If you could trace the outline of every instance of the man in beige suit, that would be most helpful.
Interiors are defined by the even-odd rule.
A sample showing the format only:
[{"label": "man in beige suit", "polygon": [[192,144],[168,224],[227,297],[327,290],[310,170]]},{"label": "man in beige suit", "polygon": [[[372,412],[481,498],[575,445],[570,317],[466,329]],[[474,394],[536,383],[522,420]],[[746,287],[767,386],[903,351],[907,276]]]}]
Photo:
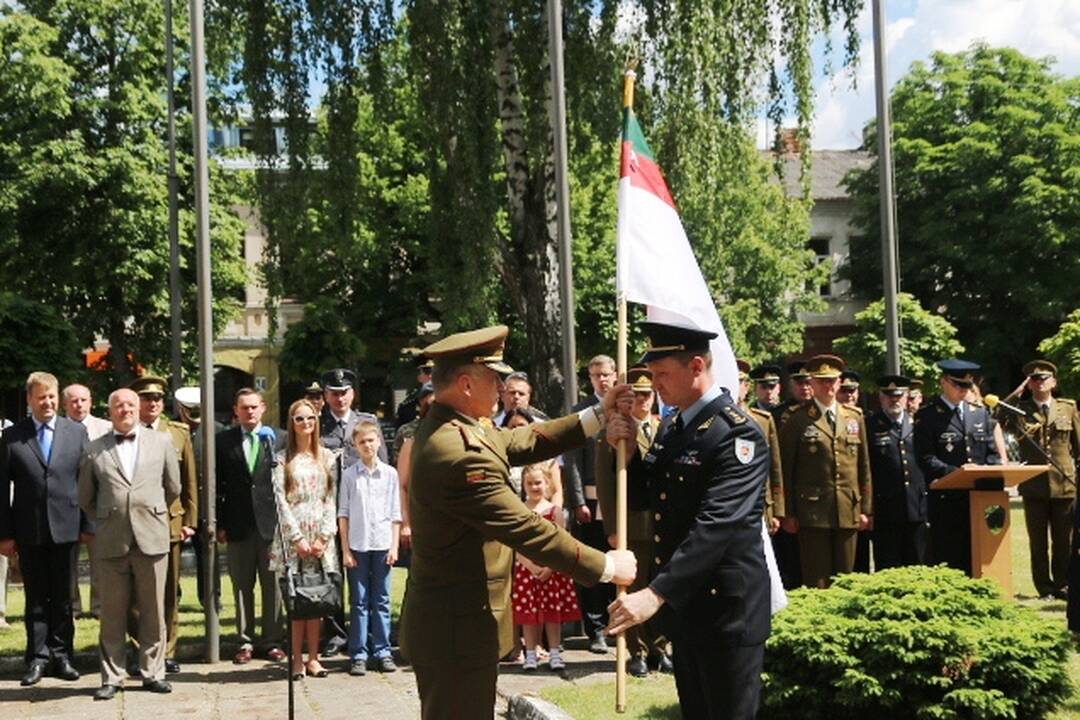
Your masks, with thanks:
[{"label": "man in beige suit", "polygon": [[82,461],[79,480],[79,501],[84,511],[96,520],[95,546],[102,600],[99,652],[103,686],[95,693],[95,700],[113,699],[124,681],[126,647],[125,642],[126,620],[133,587],[139,615],[140,670],[144,688],[154,693],[170,693],[171,685],[164,681],[165,640],[164,601],[167,554],[170,547],[169,506],[180,494],[179,466],[170,437],[138,427],[139,396],[127,388],[112,392],[108,407],[114,430],[89,445]]}]

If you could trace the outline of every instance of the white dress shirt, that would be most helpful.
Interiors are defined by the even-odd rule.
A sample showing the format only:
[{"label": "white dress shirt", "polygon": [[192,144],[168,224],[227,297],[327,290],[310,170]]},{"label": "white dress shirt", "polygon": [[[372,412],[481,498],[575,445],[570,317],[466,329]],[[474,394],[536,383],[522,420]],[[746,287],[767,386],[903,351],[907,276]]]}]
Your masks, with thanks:
[{"label": "white dress shirt", "polygon": [[[129,434],[134,434],[136,438],[132,441],[117,442],[116,447],[123,471],[129,480],[133,479],[136,465],[140,428],[138,422]],[[114,427],[113,432],[118,435],[124,435]]]}]

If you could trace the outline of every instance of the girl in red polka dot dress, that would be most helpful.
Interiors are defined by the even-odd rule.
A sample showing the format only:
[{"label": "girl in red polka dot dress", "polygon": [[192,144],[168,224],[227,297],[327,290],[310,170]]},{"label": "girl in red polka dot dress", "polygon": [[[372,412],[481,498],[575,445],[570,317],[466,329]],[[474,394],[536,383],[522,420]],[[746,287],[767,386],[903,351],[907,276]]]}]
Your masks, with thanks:
[{"label": "girl in red polka dot dress", "polygon": [[[537,669],[537,647],[540,641],[541,630],[545,630],[549,653],[549,667],[553,670],[566,669],[560,652],[562,623],[580,620],[581,614],[572,580],[567,576],[537,564],[519,554],[515,563],[512,597],[514,623],[522,625],[526,648],[523,669],[529,671]],[[522,482],[526,495],[525,503],[536,513],[553,523],[560,510],[547,499],[549,465],[544,464],[527,465],[522,471]]]}]

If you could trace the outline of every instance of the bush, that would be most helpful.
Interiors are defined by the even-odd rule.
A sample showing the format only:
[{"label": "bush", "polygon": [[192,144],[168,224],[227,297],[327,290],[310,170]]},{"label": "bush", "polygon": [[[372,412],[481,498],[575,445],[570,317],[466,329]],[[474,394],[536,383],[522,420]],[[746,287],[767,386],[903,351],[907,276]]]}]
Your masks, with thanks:
[{"label": "bush", "polygon": [[1031,610],[1002,599],[998,586],[988,579],[973,580],[958,571],[938,566],[889,569],[872,575],[851,574],[838,577],[828,590],[802,589],[791,593],[789,607],[775,617],[773,631],[766,647],[762,718],[845,720],[874,718],[968,720],[1043,718],[1071,693],[1066,664],[1072,645],[1068,631]]}]

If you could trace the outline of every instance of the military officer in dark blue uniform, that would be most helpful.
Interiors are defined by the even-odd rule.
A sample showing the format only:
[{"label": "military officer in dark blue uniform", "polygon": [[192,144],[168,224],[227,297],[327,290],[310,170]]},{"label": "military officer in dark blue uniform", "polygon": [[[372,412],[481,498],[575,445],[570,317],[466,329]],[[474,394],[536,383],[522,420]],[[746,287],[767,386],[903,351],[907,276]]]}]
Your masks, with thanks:
[{"label": "military officer in dark blue uniform", "polygon": [[[665,403],[680,409],[662,425],[647,455],[634,455],[628,474],[633,508],[648,508],[653,514],[655,533],[655,559],[648,587],[618,599],[609,606],[611,635],[625,630],[658,614],[672,646],[675,676],[683,718],[754,718],[759,703],[764,645],[770,631],[770,587],[763,549],[761,520],[770,461],[769,448],[759,425],[737,406],[730,394],[713,382],[708,342],[715,334],[655,323],[643,324],[650,346],[642,360],[653,374],[653,386]],[[637,424],[620,414],[609,421],[609,442],[636,441]]]},{"label": "military officer in dark blue uniform", "polygon": [[914,425],[907,411],[907,396],[910,380],[902,375],[886,375],[878,379],[880,410],[867,419],[875,512],[873,535],[875,569],[921,564],[926,562],[929,532],[927,509],[927,486],[916,458],[914,442]]},{"label": "military officer in dark blue uniform", "polygon": [[[918,463],[928,484],[967,464],[996,465],[1002,463],[994,441],[994,422],[985,406],[969,403],[966,398],[974,383],[974,376],[981,369],[977,364],[965,360],[947,359],[936,364],[943,374],[940,380],[941,394],[925,404],[915,415],[914,441]],[[928,497],[931,543],[930,554],[932,563],[941,563],[971,573],[971,552],[968,492],[963,490],[931,490]]]}]

